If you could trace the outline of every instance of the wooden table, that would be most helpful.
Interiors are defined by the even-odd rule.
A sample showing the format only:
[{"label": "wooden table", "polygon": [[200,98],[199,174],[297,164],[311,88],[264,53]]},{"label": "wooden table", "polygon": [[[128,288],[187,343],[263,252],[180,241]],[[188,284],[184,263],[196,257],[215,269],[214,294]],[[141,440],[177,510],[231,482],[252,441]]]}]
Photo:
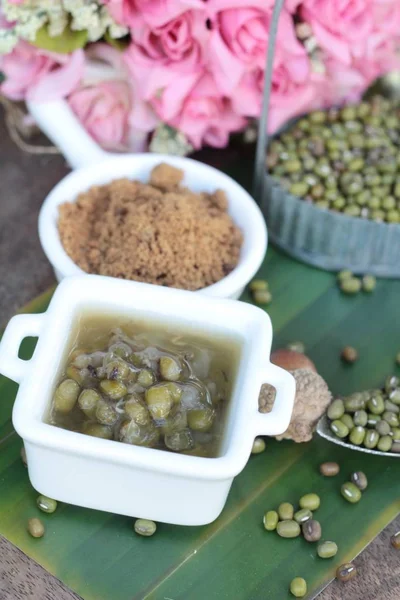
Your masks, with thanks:
[{"label": "wooden table", "polygon": [[[41,249],[37,233],[37,216],[43,199],[56,182],[69,171],[62,157],[29,155],[19,150],[9,139],[0,114],[0,179],[1,183],[0,202],[0,327],[4,325],[17,309],[54,283],[53,273]],[[389,537],[400,528],[400,516],[355,560],[360,575],[353,581],[345,585],[334,582],[319,595],[319,600],[400,600],[400,555],[390,550]],[[27,599],[60,600],[71,600],[79,598],[60,582],[0,536],[0,600],[23,600]]]}]

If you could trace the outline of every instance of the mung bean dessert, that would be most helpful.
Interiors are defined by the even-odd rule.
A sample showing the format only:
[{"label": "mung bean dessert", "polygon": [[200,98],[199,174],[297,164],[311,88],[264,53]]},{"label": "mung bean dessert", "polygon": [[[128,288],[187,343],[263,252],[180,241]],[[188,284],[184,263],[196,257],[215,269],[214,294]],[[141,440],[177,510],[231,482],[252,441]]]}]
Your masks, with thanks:
[{"label": "mung bean dessert", "polygon": [[114,316],[94,315],[82,315],[78,321],[73,343],[65,367],[54,391],[48,418],[49,423],[62,428],[92,436],[134,445],[211,458],[218,456],[229,402],[239,358],[240,339],[216,335],[210,340],[204,332],[181,330],[173,324],[158,324],[139,321],[127,322]]}]

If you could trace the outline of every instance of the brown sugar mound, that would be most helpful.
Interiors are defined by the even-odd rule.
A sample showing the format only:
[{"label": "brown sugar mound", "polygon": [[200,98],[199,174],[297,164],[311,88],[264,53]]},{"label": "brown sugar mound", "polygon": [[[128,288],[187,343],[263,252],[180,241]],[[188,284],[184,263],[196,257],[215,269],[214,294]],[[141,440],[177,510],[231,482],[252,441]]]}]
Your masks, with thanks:
[{"label": "brown sugar mound", "polygon": [[78,196],[77,201],[60,205],[58,226],[62,244],[67,253],[80,268],[87,272],[190,290],[197,290],[215,283],[231,272],[238,263],[242,241],[242,233],[227,213],[228,204],[224,191],[218,190],[213,194],[193,192],[180,186],[184,172],[163,163],[153,169],[149,184],[123,179],[116,180],[107,185],[93,187]]}]

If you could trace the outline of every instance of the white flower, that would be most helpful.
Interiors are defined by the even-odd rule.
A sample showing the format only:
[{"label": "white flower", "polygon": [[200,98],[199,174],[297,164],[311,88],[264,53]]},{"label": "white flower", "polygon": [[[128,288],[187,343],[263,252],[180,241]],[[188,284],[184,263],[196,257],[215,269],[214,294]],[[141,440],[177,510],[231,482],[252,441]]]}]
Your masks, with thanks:
[{"label": "white flower", "polygon": [[150,152],[171,155],[184,156],[192,152],[193,148],[183,133],[171,127],[161,123],[154,132],[149,147]]},{"label": "white flower", "polygon": [[0,55],[9,53],[13,50],[16,45],[18,41],[18,37],[13,29],[9,29],[7,30],[0,30]]},{"label": "white flower", "polygon": [[9,47],[13,38],[13,45],[21,38],[32,42],[35,38],[38,30],[44,25],[48,24],[48,32],[51,37],[56,37],[62,34],[69,23],[72,30],[81,31],[87,31],[89,41],[97,41],[103,37],[107,30],[112,38],[119,38],[124,36],[128,33],[128,29],[117,24],[112,18],[106,6],[97,0],[25,0],[23,4],[19,5],[10,4],[9,0],[1,0],[3,14],[7,21],[14,24],[14,37],[10,34],[5,35],[1,28],[2,40],[2,47]]}]

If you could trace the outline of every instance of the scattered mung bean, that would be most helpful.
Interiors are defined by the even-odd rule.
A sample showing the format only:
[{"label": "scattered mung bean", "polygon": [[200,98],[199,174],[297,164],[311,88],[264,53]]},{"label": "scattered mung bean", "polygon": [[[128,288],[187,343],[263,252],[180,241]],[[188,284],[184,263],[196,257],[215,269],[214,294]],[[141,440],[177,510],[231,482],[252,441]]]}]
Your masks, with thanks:
[{"label": "scattered mung bean", "polygon": [[346,362],[351,364],[357,361],[358,357],[358,352],[354,347],[350,346],[345,346],[341,352],[341,358]]},{"label": "scattered mung bean", "polygon": [[341,487],[341,493],[344,498],[350,503],[354,504],[360,501],[362,495],[360,489],[352,482],[345,482]]},{"label": "scattered mung bean", "polygon": [[345,279],[340,282],[340,288],[342,292],[349,295],[353,295],[358,293],[361,289],[361,281],[358,279],[354,277],[350,277],[346,279]]},{"label": "scattered mung bean", "polygon": [[42,512],[49,513],[49,514],[54,513],[57,508],[57,501],[43,495],[38,496],[38,497],[36,502],[38,507]]},{"label": "scattered mung bean", "polygon": [[287,538],[294,538],[300,536],[300,525],[296,521],[292,520],[287,520],[278,522],[277,527],[277,532],[280,537]]},{"label": "scattered mung bean", "polygon": [[372,275],[365,275],[362,279],[362,287],[363,291],[370,293],[371,292],[376,288],[376,278]]},{"label": "scattered mung bean", "polygon": [[400,531],[398,531],[390,538],[391,544],[396,550],[400,550]]},{"label": "scattered mung bean", "polygon": [[320,505],[320,498],[317,494],[313,493],[309,493],[302,496],[299,501],[299,504],[301,508],[310,509],[308,510],[314,511],[318,509]]},{"label": "scattered mung bean", "polygon": [[36,518],[32,518],[28,520],[27,529],[30,535],[35,538],[42,538],[45,532],[45,528],[44,525],[40,519]]},{"label": "scattered mung bean", "polygon": [[263,518],[263,522],[264,528],[268,531],[272,531],[276,529],[279,520],[279,516],[277,512],[273,510],[272,510],[265,513]]},{"label": "scattered mung bean", "polygon": [[297,523],[302,524],[306,522],[311,519],[312,519],[313,515],[311,511],[308,509],[301,509],[294,513],[294,519]]},{"label": "scattered mung bean", "polygon": [[336,577],[339,581],[344,582],[344,583],[349,581],[356,576],[357,572],[356,566],[351,563],[346,563],[339,566],[336,571]]},{"label": "scattered mung bean", "polygon": [[293,505],[287,502],[286,502],[279,504],[278,511],[279,517],[281,521],[288,520],[293,520],[294,510],[294,509]]},{"label": "scattered mung bean", "polygon": [[320,540],[322,533],[321,526],[318,520],[311,519],[302,524],[302,532],[305,539],[309,542],[315,542]]},{"label": "scattered mung bean", "polygon": [[295,577],[291,582],[290,587],[290,591],[293,596],[297,598],[303,598],[307,593],[307,584],[305,579],[300,577]]},{"label": "scattered mung bean", "polygon": [[339,464],[335,462],[325,462],[320,465],[319,469],[321,474],[327,477],[332,477],[338,474],[340,470]]},{"label": "scattered mung bean", "polygon": [[272,295],[269,290],[258,290],[253,293],[253,298],[255,303],[259,305],[268,305],[271,303],[272,299]]},{"label": "scattered mung bean", "polygon": [[269,286],[267,280],[255,279],[250,282],[249,287],[250,291],[252,292],[268,290]]},{"label": "scattered mung bean", "polygon": [[254,440],[251,452],[253,454],[258,454],[264,452],[266,448],[266,444],[263,438],[259,437],[258,437]]},{"label": "scattered mung bean", "polygon": [[145,519],[137,519],[134,524],[134,529],[137,534],[142,536],[149,537],[153,535],[156,531],[157,527],[155,522]]},{"label": "scattered mung bean", "polygon": [[337,554],[338,550],[338,547],[336,543],[332,541],[324,541],[319,544],[317,548],[317,553],[319,557],[324,559],[333,557]]},{"label": "scattered mung bean", "polygon": [[354,483],[362,492],[366,489],[368,485],[368,481],[367,477],[364,472],[360,471],[357,471],[352,473],[350,478],[352,483]]}]

